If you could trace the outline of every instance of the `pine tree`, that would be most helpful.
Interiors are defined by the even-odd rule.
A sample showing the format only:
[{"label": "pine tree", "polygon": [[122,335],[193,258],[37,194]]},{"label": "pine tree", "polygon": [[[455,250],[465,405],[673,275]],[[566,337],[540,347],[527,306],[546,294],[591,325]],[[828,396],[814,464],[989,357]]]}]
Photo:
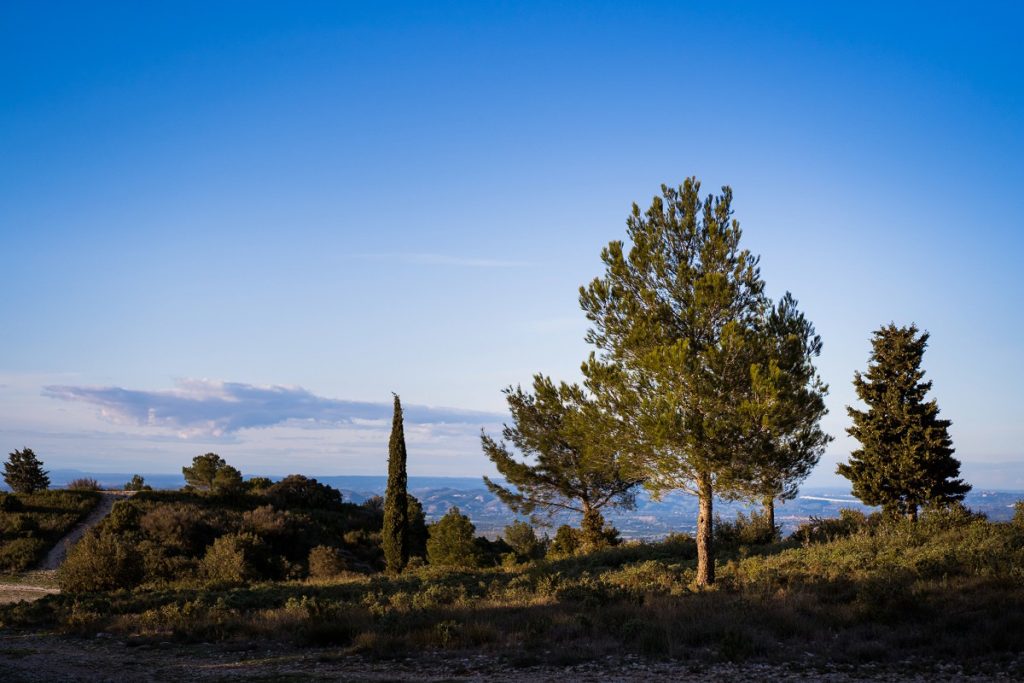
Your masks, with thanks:
[{"label": "pine tree", "polygon": [[[534,377],[532,394],[519,387],[505,389],[505,394],[513,420],[513,426],[505,425],[503,431],[504,441],[497,442],[485,433],[481,434],[483,450],[511,488],[496,483],[484,476],[486,486],[515,512],[531,515],[539,509],[550,515],[559,510],[581,513],[584,544],[590,549],[605,545],[609,537],[602,511],[609,507],[632,507],[635,500],[634,491],[642,479],[624,474],[624,456],[615,437],[615,419],[595,403],[580,386],[563,382],[557,385],[549,378],[539,374]],[[522,461],[512,454],[506,440],[518,451]]]},{"label": "pine tree", "polygon": [[731,210],[732,190],[723,186],[721,195],[701,199],[699,181],[690,177],[678,190],[665,186],[644,214],[635,203],[626,228],[632,244],[627,252],[622,241],[613,241],[601,252],[606,274],[580,289],[580,304],[593,325],[586,340],[597,348],[583,368],[589,387],[629,425],[636,452],[652,492],[681,489],[698,496],[697,550],[698,554],[697,584],[714,583],[713,500],[714,494],[743,495],[754,476],[753,459],[758,455],[744,446],[750,418],[742,403],[751,399],[751,365],[758,362],[756,324],[768,308],[756,257],[739,247],[741,232]]},{"label": "pine tree", "polygon": [[475,528],[468,516],[462,514],[457,506],[452,506],[439,521],[429,526],[429,537],[427,541],[427,559],[430,564],[440,566],[475,567],[480,565],[480,551],[474,541]]},{"label": "pine tree", "polygon": [[10,452],[8,461],[4,465],[4,480],[14,493],[33,493],[37,491],[46,490],[50,484],[48,473],[42,469],[42,463],[30,448]]},{"label": "pine tree", "polygon": [[389,444],[388,477],[384,506],[384,514],[382,534],[384,556],[387,570],[392,573],[402,572],[407,563],[410,555],[409,520],[406,465],[407,455],[404,436],[403,417],[399,396],[394,394],[394,405],[393,424]]},{"label": "pine tree", "polygon": [[952,456],[954,451],[948,429],[952,422],[940,418],[936,399],[924,400],[933,384],[922,380],[925,374],[921,365],[929,336],[927,332],[919,333],[917,326],[899,327],[891,324],[874,332],[868,370],[863,374],[855,372],[854,384],[858,397],[867,407],[866,411],[846,408],[854,424],[846,431],[862,445],[852,453],[848,463],[839,465],[837,471],[852,482],[854,495],[869,505],[881,505],[886,513],[915,520],[920,506],[943,506],[962,499],[971,487],[959,478],[960,462]]},{"label": "pine tree", "polygon": [[760,498],[770,529],[775,530],[775,500],[791,500],[796,496],[799,484],[809,475],[832,439],[820,428],[820,421],[827,412],[824,400],[828,387],[821,380],[814,365],[814,359],[820,355],[822,343],[813,326],[797,308],[797,302],[789,292],[768,312],[760,326],[760,345],[764,355],[752,368],[752,396],[749,402],[751,432],[748,439],[760,453],[754,461],[751,497]]}]

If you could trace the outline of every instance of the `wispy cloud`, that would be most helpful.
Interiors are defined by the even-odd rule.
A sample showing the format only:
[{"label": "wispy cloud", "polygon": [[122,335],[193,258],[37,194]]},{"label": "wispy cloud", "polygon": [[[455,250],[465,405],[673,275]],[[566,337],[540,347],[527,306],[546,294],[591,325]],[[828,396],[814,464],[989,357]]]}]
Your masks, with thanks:
[{"label": "wispy cloud", "polygon": [[353,254],[352,258],[363,260],[400,262],[406,264],[478,268],[514,268],[529,267],[530,263],[521,261],[461,256],[430,253],[414,253],[403,252],[395,253]]},{"label": "wispy cloud", "polygon": [[[182,438],[228,435],[243,429],[263,428],[304,421],[322,426],[376,424],[392,418],[391,402],[373,403],[321,397],[301,387],[269,386],[202,380],[184,380],[176,383],[175,389],[160,391],[131,390],[119,387],[100,387],[51,385],[43,388],[43,395],[63,400],[88,403],[98,406],[103,417],[115,422],[172,429]],[[502,420],[503,416],[491,413],[451,408],[439,408],[417,405],[403,406],[405,419],[414,424],[493,424]]]}]

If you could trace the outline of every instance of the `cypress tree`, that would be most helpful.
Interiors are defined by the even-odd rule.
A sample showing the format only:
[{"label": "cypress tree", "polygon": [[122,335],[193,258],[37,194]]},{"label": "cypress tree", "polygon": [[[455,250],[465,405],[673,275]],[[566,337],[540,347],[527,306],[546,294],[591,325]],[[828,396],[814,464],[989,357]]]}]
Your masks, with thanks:
[{"label": "cypress tree", "polygon": [[404,436],[403,417],[399,396],[394,394],[394,405],[393,424],[389,444],[389,462],[388,479],[384,504],[384,512],[382,536],[385,560],[387,571],[397,573],[403,570],[409,559],[410,542],[406,466],[407,454]]},{"label": "cypress tree", "polygon": [[962,499],[971,487],[958,478],[960,463],[953,455],[954,451],[948,431],[951,421],[938,418],[939,410],[936,400],[924,400],[933,383],[923,380],[922,360],[929,336],[928,332],[919,333],[917,326],[899,327],[891,324],[874,332],[868,370],[863,374],[855,372],[854,384],[858,397],[868,408],[864,411],[846,407],[854,424],[846,431],[862,445],[851,454],[849,462],[838,466],[837,472],[852,482],[854,495],[869,505],[881,505],[886,513],[915,520],[920,506],[942,506]]}]

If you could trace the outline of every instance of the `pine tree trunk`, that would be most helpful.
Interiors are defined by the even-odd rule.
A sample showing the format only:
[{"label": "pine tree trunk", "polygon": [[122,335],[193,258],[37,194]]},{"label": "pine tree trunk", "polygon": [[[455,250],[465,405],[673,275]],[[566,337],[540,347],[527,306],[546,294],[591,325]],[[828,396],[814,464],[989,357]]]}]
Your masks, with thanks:
[{"label": "pine tree trunk", "polygon": [[715,580],[715,568],[714,564],[712,515],[713,511],[713,489],[710,475],[702,475],[698,480],[698,495],[699,509],[696,541],[698,562],[696,582],[698,586],[711,586]]},{"label": "pine tree trunk", "polygon": [[773,540],[775,538],[776,530],[775,515],[774,496],[766,496],[763,502],[763,506],[764,512],[767,518],[768,526],[771,532]]},{"label": "pine tree trunk", "polygon": [[916,523],[918,518],[918,510],[916,505],[912,505],[906,513],[906,519],[912,523]]}]

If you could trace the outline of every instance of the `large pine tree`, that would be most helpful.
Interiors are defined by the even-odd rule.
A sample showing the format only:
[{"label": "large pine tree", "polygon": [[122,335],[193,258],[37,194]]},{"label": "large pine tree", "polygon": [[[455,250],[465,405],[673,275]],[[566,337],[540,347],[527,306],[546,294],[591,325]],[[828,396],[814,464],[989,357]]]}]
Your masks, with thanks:
[{"label": "large pine tree", "polygon": [[406,465],[407,455],[404,434],[403,415],[399,397],[395,393],[392,431],[389,442],[389,459],[388,478],[384,504],[384,514],[382,534],[382,542],[387,570],[392,573],[402,572],[408,562],[410,551],[410,540]]},{"label": "large pine tree", "polygon": [[846,408],[854,424],[846,431],[862,445],[851,454],[849,462],[838,466],[837,472],[852,482],[854,495],[869,505],[880,505],[887,514],[915,519],[921,506],[940,506],[961,500],[971,487],[959,478],[960,463],[953,455],[954,451],[948,431],[951,421],[940,419],[936,400],[924,399],[933,383],[923,380],[922,359],[930,335],[913,325],[904,328],[891,324],[874,332],[868,370],[863,374],[855,372],[854,385],[858,396],[868,410]]},{"label": "large pine tree", "polygon": [[678,190],[664,186],[645,213],[635,203],[627,224],[630,247],[613,240],[602,252],[606,273],[580,289],[580,304],[593,325],[586,338],[598,350],[583,367],[590,389],[623,416],[637,440],[635,451],[649,487],[656,492],[679,488],[697,496],[699,503],[697,530],[698,585],[714,583],[713,500],[715,495],[743,495],[749,488],[757,453],[745,447],[744,436],[749,433],[750,416],[743,406],[751,397],[751,366],[758,362],[759,352],[756,328],[769,306],[755,256],[740,247],[741,230],[731,211],[732,190],[723,186],[721,195],[701,198],[699,181],[690,177]]}]

